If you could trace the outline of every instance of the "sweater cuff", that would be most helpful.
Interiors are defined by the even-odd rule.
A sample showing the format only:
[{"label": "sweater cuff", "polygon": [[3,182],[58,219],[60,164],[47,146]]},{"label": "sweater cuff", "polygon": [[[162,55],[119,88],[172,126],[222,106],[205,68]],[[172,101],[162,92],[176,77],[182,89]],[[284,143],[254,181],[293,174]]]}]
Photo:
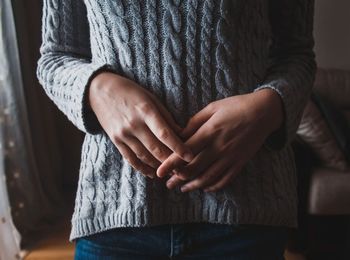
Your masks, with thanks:
[{"label": "sweater cuff", "polygon": [[268,150],[273,151],[277,151],[281,150],[286,147],[286,146],[290,141],[293,136],[293,130],[295,127],[294,123],[291,117],[291,113],[293,113],[293,107],[292,107],[290,94],[286,85],[287,83],[284,84],[276,81],[277,82],[273,82],[266,84],[261,85],[253,90],[254,92],[262,89],[268,88],[273,90],[278,93],[282,101],[283,121],[280,128],[271,133],[265,140],[264,145]]},{"label": "sweater cuff", "polygon": [[82,94],[81,99],[81,109],[80,114],[81,116],[78,124],[80,124],[80,128],[85,130],[86,133],[94,135],[101,133],[104,131],[99,121],[98,120],[96,115],[89,105],[88,98],[89,88],[92,80],[98,73],[106,71],[116,73],[112,66],[108,64],[98,64],[89,66],[85,73],[85,83]]}]

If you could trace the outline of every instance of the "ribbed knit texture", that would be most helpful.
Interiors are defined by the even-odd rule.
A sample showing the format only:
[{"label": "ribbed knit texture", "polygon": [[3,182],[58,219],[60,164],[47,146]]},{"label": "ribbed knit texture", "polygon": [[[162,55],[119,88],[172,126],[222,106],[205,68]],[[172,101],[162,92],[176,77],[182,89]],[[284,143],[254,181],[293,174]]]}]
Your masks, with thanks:
[{"label": "ribbed knit texture", "polygon": [[[70,240],[116,227],[131,226],[148,226],[171,223],[198,222],[279,225],[295,227],[297,223],[297,202],[295,164],[290,142],[295,135],[304,108],[311,92],[315,70],[312,31],[314,0],[171,0],[44,0],[42,23],[42,37],[41,56],[38,61],[37,76],[47,95],[77,128],[86,134],[82,148],[79,180],[75,203]],[[275,90],[282,97],[285,119],[281,128],[269,136],[254,158],[248,162],[239,175],[229,186],[216,192],[206,193],[200,190],[184,193],[178,189],[168,190],[165,185],[166,179],[149,179],[133,169],[121,155],[102,128],[96,116],[86,105],[87,91],[91,79],[99,70],[109,70],[133,80],[156,95],[168,109],[181,126],[185,126],[189,118],[212,101],[267,88]]]}]

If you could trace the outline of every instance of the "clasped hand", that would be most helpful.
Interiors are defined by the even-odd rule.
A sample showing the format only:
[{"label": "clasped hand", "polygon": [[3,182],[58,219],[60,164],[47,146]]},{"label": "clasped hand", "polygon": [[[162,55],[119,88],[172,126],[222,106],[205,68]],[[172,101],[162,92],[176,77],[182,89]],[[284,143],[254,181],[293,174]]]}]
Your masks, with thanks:
[{"label": "clasped hand", "polygon": [[188,164],[173,152],[157,169],[157,175],[164,178],[169,172],[176,171],[167,182],[167,187],[170,189],[182,184],[181,191],[185,192],[200,188],[206,191],[216,191],[224,187],[234,180],[248,160],[255,154],[262,145],[269,132],[267,127],[266,114],[262,109],[257,109],[261,104],[257,93],[248,94],[230,97],[220,100],[211,103],[192,117],[185,128],[180,133],[181,137],[186,140],[185,144],[189,146],[195,156]]},{"label": "clasped hand", "polygon": [[181,184],[183,192],[201,188],[207,191],[215,191],[230,183],[246,163],[259,149],[268,135],[279,127],[282,117],[282,103],[277,93],[270,89],[264,89],[251,93],[229,97],[212,102],[190,118],[185,128],[181,129],[164,106],[153,94],[129,79],[109,72],[101,72],[92,81],[89,90],[89,100],[88,104],[94,112],[106,133],[125,159],[137,170],[142,174],[151,178],[158,177],[162,178],[169,174],[170,178],[167,182],[167,187],[171,189]]}]

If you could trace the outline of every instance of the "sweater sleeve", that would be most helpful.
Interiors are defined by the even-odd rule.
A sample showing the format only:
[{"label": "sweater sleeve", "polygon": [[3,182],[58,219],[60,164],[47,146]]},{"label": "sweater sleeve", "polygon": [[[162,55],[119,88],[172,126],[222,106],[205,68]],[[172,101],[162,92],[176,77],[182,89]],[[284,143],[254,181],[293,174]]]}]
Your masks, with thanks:
[{"label": "sweater sleeve", "polygon": [[42,27],[42,43],[40,49],[41,56],[37,62],[36,74],[39,81],[48,96],[54,103],[77,128],[85,133],[94,134],[100,133],[103,129],[93,111],[88,105],[88,88],[91,80],[95,74],[104,70],[113,71],[112,66],[104,63],[91,61],[90,37],[88,20],[86,7],[82,0],[43,0]]},{"label": "sweater sleeve", "polygon": [[280,150],[284,148],[295,137],[297,129],[301,120],[302,113],[311,94],[316,68],[315,55],[313,49],[314,44],[313,31],[314,0],[269,0],[269,13],[272,36],[272,42],[270,50],[269,68],[265,78],[262,83],[255,88],[254,92],[264,88],[268,88],[272,89],[278,93],[282,101],[284,118],[282,125],[279,129],[269,135],[265,141],[264,146],[273,151]]}]

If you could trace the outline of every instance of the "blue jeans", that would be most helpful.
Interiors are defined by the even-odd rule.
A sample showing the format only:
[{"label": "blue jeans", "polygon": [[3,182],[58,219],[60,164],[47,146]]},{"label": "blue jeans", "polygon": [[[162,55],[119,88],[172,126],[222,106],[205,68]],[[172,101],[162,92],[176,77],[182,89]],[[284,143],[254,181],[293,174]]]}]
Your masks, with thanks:
[{"label": "blue jeans", "polygon": [[106,231],[75,239],[75,260],[93,260],[97,259],[101,260],[120,259],[138,259],[142,260],[155,259],[229,259],[276,260],[284,259],[284,250],[287,238],[287,228],[283,227],[278,227],[249,225],[241,226],[223,224],[205,223],[188,223],[184,224],[171,224],[143,227],[130,227],[114,228]]}]

